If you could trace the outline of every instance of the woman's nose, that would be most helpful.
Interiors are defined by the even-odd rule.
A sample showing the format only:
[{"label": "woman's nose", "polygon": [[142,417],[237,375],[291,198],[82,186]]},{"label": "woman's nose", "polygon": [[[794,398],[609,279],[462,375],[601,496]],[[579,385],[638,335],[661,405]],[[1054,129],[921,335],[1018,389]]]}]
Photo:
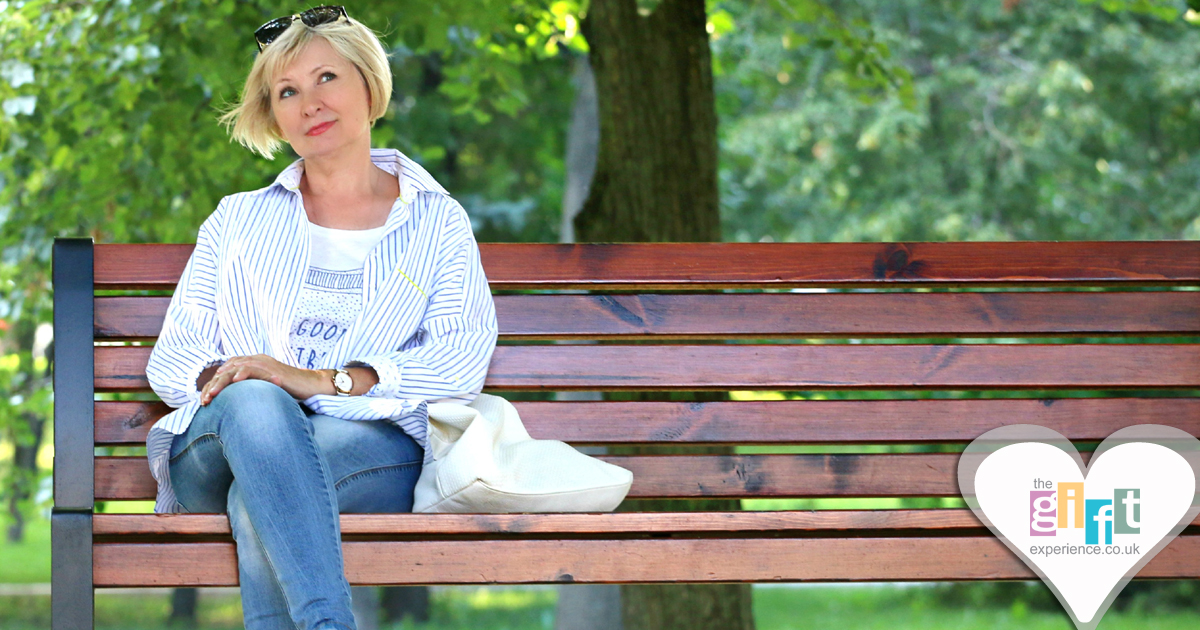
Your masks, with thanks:
[{"label": "woman's nose", "polygon": [[311,96],[304,96],[302,103],[302,110],[305,115],[310,117],[321,111],[321,103],[319,99]]}]

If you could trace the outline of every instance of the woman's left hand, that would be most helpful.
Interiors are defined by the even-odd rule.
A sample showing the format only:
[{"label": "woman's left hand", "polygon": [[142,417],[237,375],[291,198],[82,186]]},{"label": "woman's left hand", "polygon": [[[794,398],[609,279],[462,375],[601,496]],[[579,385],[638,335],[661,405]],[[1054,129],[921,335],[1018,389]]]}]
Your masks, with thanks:
[{"label": "woman's left hand", "polygon": [[257,354],[250,356],[238,356],[230,359],[220,366],[201,391],[201,404],[206,405],[231,383],[249,379],[255,379],[267,381],[279,386],[297,399],[304,400],[314,395],[330,393],[332,386],[319,371],[301,369],[280,362],[268,355]]}]

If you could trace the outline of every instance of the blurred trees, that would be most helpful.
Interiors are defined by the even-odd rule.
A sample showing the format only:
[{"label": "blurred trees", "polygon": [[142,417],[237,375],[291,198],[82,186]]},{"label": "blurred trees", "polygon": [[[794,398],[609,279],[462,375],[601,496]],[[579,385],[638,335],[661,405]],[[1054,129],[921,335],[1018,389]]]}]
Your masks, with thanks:
[{"label": "blurred trees", "polygon": [[[706,0],[703,13],[711,54],[718,132],[716,173],[721,232],[725,240],[942,240],[1200,238],[1199,74],[1198,16],[1167,0],[995,0],[975,4],[940,0],[770,0],[763,2]],[[44,390],[46,361],[34,351],[37,326],[50,320],[49,255],[53,236],[92,235],[100,242],[189,241],[223,194],[266,186],[293,156],[267,161],[231,144],[215,120],[216,109],[235,100],[256,51],[251,34],[265,20],[294,11],[294,3],[275,0],[77,1],[0,1],[0,319],[5,329],[0,375],[0,433],[25,463],[36,450],[49,402]],[[469,209],[479,240],[556,240],[563,192],[565,140],[571,105],[571,60],[560,51],[589,52],[580,30],[583,0],[404,0],[392,3],[348,3],[349,13],[377,30],[393,56],[396,85],[392,109],[373,131],[376,146],[395,146],[423,163]],[[580,238],[664,238],[667,233],[611,232],[628,189],[595,206],[608,208]],[[5,498],[28,507],[35,479],[12,465],[3,473]],[[635,150],[610,156],[606,173],[637,173],[624,162],[644,156]],[[642,20],[672,0],[624,0]],[[653,204],[639,203],[637,220],[654,211]],[[688,238],[707,238],[716,230],[707,226]],[[713,215],[707,200],[692,211]]]},{"label": "blurred trees", "polygon": [[[712,65],[704,0],[663,0],[648,8],[630,0],[593,0],[581,26],[589,44],[589,61],[594,72],[600,132],[596,166],[588,194],[574,222],[576,239],[583,242],[676,241],[720,241],[717,176],[717,121],[714,106]],[[658,584],[620,586],[621,626],[628,630],[753,630],[752,596],[748,584]],[[738,509],[735,501],[710,500],[676,501],[624,501],[618,511],[723,510]],[[691,452],[697,449],[625,447],[608,449],[620,456]],[[731,446],[701,449],[710,454],[732,454]],[[636,392],[614,396],[621,399],[648,399]]]},{"label": "blurred trees", "polygon": [[899,93],[864,100],[847,88],[857,79],[835,63],[838,57],[819,23],[780,21],[777,11],[760,3],[725,4],[737,26],[713,43],[721,120],[724,235],[730,240],[865,241],[932,240],[1048,240],[1200,238],[1200,72],[1200,32],[1183,18],[1181,7],[1166,2],[931,2],[924,0],[859,0],[837,4],[844,19],[862,22],[912,75],[914,107],[907,107]]},{"label": "blurred trees", "polygon": [[[32,354],[33,329],[50,320],[49,248],[54,236],[92,236],[99,242],[188,242],[222,196],[267,185],[295,156],[266,161],[233,144],[215,119],[218,109],[234,102],[257,51],[251,33],[265,20],[293,12],[293,3],[276,1],[194,0],[139,2],[124,0],[64,2],[31,0],[0,3],[0,320],[7,329],[4,352],[15,360],[6,406],[0,406],[0,433],[7,444],[16,443],[20,462],[28,460],[25,449],[36,452],[48,401],[31,394],[45,389]],[[571,96],[567,63],[555,56],[561,46],[583,48],[570,3],[414,0],[397,5],[348,8],[351,14],[377,30],[393,56],[397,79],[392,109],[372,132],[376,146],[394,146],[427,163],[473,212],[482,236],[552,240],[553,217],[524,221],[539,208],[557,210],[561,169],[561,128],[540,124],[540,118],[565,119]],[[4,472],[2,493],[27,505],[33,479],[11,463]],[[525,234],[521,225],[544,227]],[[491,124],[500,115],[507,123]]]}]

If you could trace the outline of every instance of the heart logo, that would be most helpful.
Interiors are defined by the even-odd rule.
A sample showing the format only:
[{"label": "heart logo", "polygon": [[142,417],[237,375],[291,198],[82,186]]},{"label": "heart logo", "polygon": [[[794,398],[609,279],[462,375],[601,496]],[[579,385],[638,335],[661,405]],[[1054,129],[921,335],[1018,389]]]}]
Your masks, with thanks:
[{"label": "heart logo", "polygon": [[1114,432],[1097,447],[1087,467],[1073,444],[1058,432],[1036,425],[1008,425],[985,433],[970,444],[959,461],[958,476],[961,493],[977,517],[1049,586],[1079,629],[1094,629],[1117,595],[1132,578],[1200,513],[1197,490],[1200,485],[1200,440],[1181,430],[1161,425],[1136,425]]}]

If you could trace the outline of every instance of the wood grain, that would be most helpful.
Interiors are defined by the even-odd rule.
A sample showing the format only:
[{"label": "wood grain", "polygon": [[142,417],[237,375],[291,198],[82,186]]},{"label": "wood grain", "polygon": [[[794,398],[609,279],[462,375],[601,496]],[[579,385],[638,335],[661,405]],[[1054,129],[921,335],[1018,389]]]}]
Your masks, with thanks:
[{"label": "wood grain", "polygon": [[[568,513],[524,514],[344,514],[340,516],[342,536],[444,536],[513,537],[561,534],[587,535],[714,534],[737,536],[799,532],[840,535],[882,530],[919,530],[931,532],[945,532],[980,529],[984,527],[969,509],[887,509],[883,510],[821,510],[799,511]],[[231,534],[227,516],[223,514],[188,514],[166,515],[136,514],[96,514],[93,519],[93,535],[110,537],[199,536],[227,536]],[[1200,526],[1200,515],[1191,524]]]},{"label": "wood grain", "polygon": [[[946,530],[979,529],[984,527],[968,509],[914,509],[910,510],[839,510],[665,513],[645,512],[516,514],[346,514],[340,516],[342,536],[413,536],[444,535],[509,536],[561,534],[602,534],[715,533],[738,535],[775,532],[833,532],[851,530]],[[93,534],[100,536],[231,535],[228,520],[225,514],[188,514],[166,515],[134,514],[96,514],[93,519]]]},{"label": "wood grain", "polygon": [[[1049,398],[1041,399],[879,400],[838,401],[810,400],[715,402],[518,402],[513,403],[532,438],[555,439],[578,445],[606,445],[663,443],[730,445],[746,444],[965,443],[994,428],[1010,424],[1036,424],[1050,428],[1073,440],[1101,440],[1116,430],[1132,424],[1164,424],[1200,436],[1200,398]],[[95,408],[95,439],[97,445],[142,445],[151,425],[171,409],[161,402],[96,401]]]},{"label": "wood grain", "polygon": [[[499,295],[494,297],[500,334],[502,339],[656,339],[779,338],[962,336],[1107,336],[1183,334],[1200,334],[1200,292],[1180,291],[1146,292],[1108,292],[864,293],[835,294],[809,293],[577,295]],[[158,337],[170,298],[152,295],[148,297],[98,297],[95,301],[95,337],[108,340],[143,340]]]},{"label": "wood grain", "polygon": [[[998,540],[989,536],[968,537],[680,539],[343,542],[346,574],[352,584],[631,583],[674,582],[903,581],[1036,579],[1035,575]],[[233,543],[143,544],[106,543],[93,547],[94,583],[100,587],[143,586],[234,586],[238,581]],[[1200,536],[1177,537],[1142,569],[1139,578],[1200,578]]]},{"label": "wood grain", "polygon": [[[1200,284],[1200,241],[963,242],[867,243],[770,243],[480,244],[483,265],[493,289],[602,287],[675,288],[772,287],[972,285],[986,286],[1039,285],[1091,285]],[[194,246],[155,244],[102,244],[96,246],[94,274],[96,289],[172,289],[178,281]]]},{"label": "wood grain", "polygon": [[[1186,388],[1200,387],[1200,344],[968,344],[946,345],[891,344],[749,344],[741,345],[571,345],[497,346],[493,355],[484,387],[496,390],[696,390],[927,389]],[[96,346],[95,351],[95,387],[97,391],[132,391],[148,389],[145,370],[151,347]]]},{"label": "wood grain", "polygon": [[[959,456],[955,453],[929,454],[749,455],[716,456],[686,455],[648,456],[598,456],[603,460],[630,470],[635,480],[628,496],[632,498],[682,498],[705,497],[747,498],[891,497],[958,496],[957,465]],[[96,461],[95,496],[97,500],[137,500],[154,498],[156,488],[144,457],[97,457]]]}]

